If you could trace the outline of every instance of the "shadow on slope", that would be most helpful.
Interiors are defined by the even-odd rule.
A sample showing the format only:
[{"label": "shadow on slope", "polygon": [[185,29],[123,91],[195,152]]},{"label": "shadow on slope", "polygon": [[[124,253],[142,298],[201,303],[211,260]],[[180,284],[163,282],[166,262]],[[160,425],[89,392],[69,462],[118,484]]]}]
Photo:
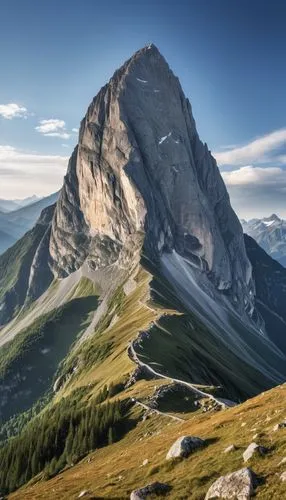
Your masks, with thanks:
[{"label": "shadow on slope", "polygon": [[60,362],[64,359],[73,343],[90,322],[90,313],[97,308],[97,299],[94,295],[74,299],[63,306],[40,317],[16,336],[12,341],[4,345],[0,351],[0,386],[1,404],[0,415],[2,422],[16,413],[24,411],[29,408],[51,387]]}]

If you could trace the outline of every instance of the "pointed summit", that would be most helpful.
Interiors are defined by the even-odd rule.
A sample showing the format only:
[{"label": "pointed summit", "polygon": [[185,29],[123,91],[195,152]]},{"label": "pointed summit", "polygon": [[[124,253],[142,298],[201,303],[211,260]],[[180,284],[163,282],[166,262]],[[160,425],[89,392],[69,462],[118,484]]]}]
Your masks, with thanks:
[{"label": "pointed summit", "polygon": [[[76,270],[87,260],[93,269],[100,269],[117,262],[130,240],[137,240],[139,234],[144,234],[144,251],[152,261],[159,262],[163,253],[175,251],[192,259],[202,272],[206,272],[213,285],[220,290],[230,290],[237,307],[245,308],[245,304],[252,301],[251,268],[245,252],[242,229],[238,220],[230,205],[229,198],[215,161],[205,144],[199,138],[189,102],[184,94],[179,81],[155,45],[149,44],[138,51],[116,72],[109,82],[94,99],[82,123],[78,148],[71,159],[62,195],[57,207],[50,243],[52,266],[55,275],[64,276]],[[81,246],[77,244],[78,237],[84,242]]]},{"label": "pointed summit", "polygon": [[277,222],[281,220],[274,212],[270,217],[263,219],[266,221],[277,221]]}]

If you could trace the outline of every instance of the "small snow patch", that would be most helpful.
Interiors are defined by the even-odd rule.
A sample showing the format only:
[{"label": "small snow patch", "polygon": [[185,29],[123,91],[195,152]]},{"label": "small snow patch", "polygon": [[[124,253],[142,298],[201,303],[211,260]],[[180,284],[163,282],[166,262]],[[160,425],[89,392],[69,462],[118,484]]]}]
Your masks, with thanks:
[{"label": "small snow patch", "polygon": [[263,224],[267,226],[267,227],[270,226],[275,223],[275,220],[270,220],[272,221],[263,221]]},{"label": "small snow patch", "polygon": [[163,143],[167,138],[171,136],[171,132],[170,132],[165,136],[161,137],[159,141],[159,145]]},{"label": "small snow patch", "polygon": [[138,78],[136,78],[137,80],[138,81],[142,83],[148,83],[148,81]]}]

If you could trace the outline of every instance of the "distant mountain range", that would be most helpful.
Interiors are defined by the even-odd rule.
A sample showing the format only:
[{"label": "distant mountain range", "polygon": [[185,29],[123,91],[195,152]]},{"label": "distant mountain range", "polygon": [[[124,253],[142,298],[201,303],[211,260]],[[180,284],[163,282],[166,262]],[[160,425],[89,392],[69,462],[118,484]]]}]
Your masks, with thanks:
[{"label": "distant mountain range", "polygon": [[[5,250],[11,246],[29,230],[32,228],[39,217],[42,210],[50,205],[53,205],[57,200],[59,192],[57,192],[43,198],[38,198],[35,196],[21,200],[0,200],[0,254],[6,251]],[[8,207],[15,203],[20,201],[23,205],[22,207],[18,207],[17,210],[8,211]]]},{"label": "distant mountain range", "polygon": [[22,199],[11,199],[13,200],[5,199],[0,199],[0,212],[4,212],[4,213],[13,211],[18,210],[18,209],[29,205],[35,203],[43,198],[35,195],[31,195],[33,196]]},{"label": "distant mountain range", "polygon": [[248,221],[244,220],[241,221],[244,232],[256,240],[257,243],[273,258],[279,262],[286,268],[286,221],[280,218],[276,214],[272,214],[270,217],[259,219],[255,218]]}]

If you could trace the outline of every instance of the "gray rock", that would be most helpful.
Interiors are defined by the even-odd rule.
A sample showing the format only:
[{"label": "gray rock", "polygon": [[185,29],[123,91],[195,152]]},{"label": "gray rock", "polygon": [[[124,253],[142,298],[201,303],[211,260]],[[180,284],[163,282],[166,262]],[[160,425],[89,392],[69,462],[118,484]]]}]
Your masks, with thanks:
[{"label": "gray rock", "polygon": [[183,436],[178,438],[169,450],[166,456],[166,459],[181,458],[179,457],[185,458],[189,456],[193,451],[206,445],[206,442],[202,439],[197,437],[189,436]]},{"label": "gray rock", "polygon": [[253,455],[265,455],[267,451],[267,449],[266,448],[259,445],[254,442],[250,444],[243,454],[243,456],[244,462],[245,462],[251,459]]},{"label": "gray rock", "polygon": [[171,489],[169,485],[162,483],[158,482],[154,482],[139,489],[132,491],[130,496],[130,500],[143,500],[147,498],[151,495],[158,495],[167,493],[170,489]]},{"label": "gray rock", "polygon": [[209,489],[205,498],[205,500],[216,498],[230,499],[247,500],[254,494],[256,479],[255,475],[250,468],[243,468],[239,470],[230,474],[221,477],[214,482]]},{"label": "gray rock", "polygon": [[280,478],[283,483],[284,482],[286,481],[286,471],[284,472],[280,475]]}]

